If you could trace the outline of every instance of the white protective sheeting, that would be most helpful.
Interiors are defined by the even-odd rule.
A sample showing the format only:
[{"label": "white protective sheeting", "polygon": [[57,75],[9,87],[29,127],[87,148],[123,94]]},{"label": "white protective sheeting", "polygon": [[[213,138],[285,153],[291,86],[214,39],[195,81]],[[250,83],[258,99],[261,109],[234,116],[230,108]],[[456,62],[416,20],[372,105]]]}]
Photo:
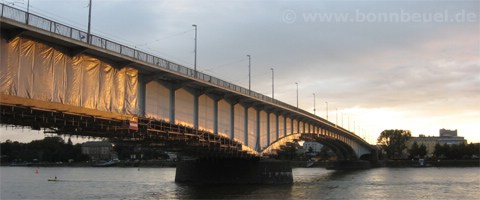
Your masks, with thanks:
[{"label": "white protective sheeting", "polygon": [[147,118],[151,118],[159,120],[169,121],[169,110],[170,105],[169,90],[168,88],[156,81],[151,81],[146,84],[146,96],[145,115]]},{"label": "white protective sheeting", "polygon": [[213,133],[214,119],[214,103],[213,99],[204,94],[204,95],[199,96],[198,102],[199,110],[198,117],[199,129],[208,131]]},{"label": "white protective sheeting", "polygon": [[226,101],[222,99],[218,103],[218,131],[220,135],[222,135],[230,137],[231,135],[231,130],[232,132],[230,125],[231,121],[230,110],[230,104]]},{"label": "white protective sheeting", "polygon": [[0,76],[0,93],[2,94],[50,102],[54,102],[98,110],[123,114],[138,114],[138,71],[132,68],[125,67],[117,69],[106,63],[98,59],[84,55],[80,55],[72,57],[55,48],[39,42],[23,38],[18,37],[11,40],[8,44],[2,39],[2,58]]},{"label": "white protective sheeting", "polygon": [[175,91],[175,123],[191,127],[193,127],[194,113],[194,98],[193,94],[192,94],[183,88],[181,88]]}]

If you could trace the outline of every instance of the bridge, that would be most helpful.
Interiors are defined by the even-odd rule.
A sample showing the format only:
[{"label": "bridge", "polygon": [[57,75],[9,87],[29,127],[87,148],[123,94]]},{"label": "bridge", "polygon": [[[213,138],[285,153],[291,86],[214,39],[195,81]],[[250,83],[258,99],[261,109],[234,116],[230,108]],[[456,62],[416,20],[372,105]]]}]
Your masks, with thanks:
[{"label": "bridge", "polygon": [[[348,161],[349,165],[354,161],[372,159],[375,150],[363,139],[351,132],[329,121],[296,107],[209,75],[141,51],[40,16],[1,4],[0,23],[1,30],[0,91],[1,125],[25,126],[51,133],[111,138],[128,142],[143,143],[161,148],[169,148],[207,160],[216,159],[207,163],[204,167],[189,163],[177,169],[177,178],[180,179],[178,171],[193,171],[192,167],[209,169],[219,166],[218,160],[229,160],[233,169],[240,163],[258,162],[261,158],[276,154],[283,146],[296,140],[317,141],[327,146],[335,152],[339,161]],[[260,170],[270,168],[269,176],[291,176],[291,172],[270,162],[260,167],[254,164]],[[221,163],[224,167],[230,164]]]}]

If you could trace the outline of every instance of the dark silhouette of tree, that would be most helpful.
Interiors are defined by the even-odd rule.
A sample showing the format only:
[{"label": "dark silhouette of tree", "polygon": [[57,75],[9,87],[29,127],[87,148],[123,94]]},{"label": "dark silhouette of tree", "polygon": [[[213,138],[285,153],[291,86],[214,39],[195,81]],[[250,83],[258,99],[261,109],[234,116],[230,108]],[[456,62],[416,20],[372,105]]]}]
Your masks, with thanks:
[{"label": "dark silhouette of tree", "polygon": [[411,158],[415,158],[418,154],[419,156],[419,147],[417,142],[416,141],[411,145],[413,146],[409,149],[408,153],[409,151],[409,157]]},{"label": "dark silhouette of tree", "polygon": [[2,158],[2,162],[31,162],[35,160],[41,162],[68,162],[68,160],[72,159],[76,161],[84,161],[88,160],[88,156],[81,154],[81,144],[72,145],[70,140],[70,144],[66,143],[62,138],[58,137],[46,137],[41,140],[35,140],[31,142],[26,144],[24,143],[12,142],[8,140],[4,143],[0,143]]},{"label": "dark silhouette of tree", "polygon": [[419,154],[420,158],[424,158],[426,156],[427,152],[427,147],[423,144],[421,144],[418,150],[418,156]]},{"label": "dark silhouette of tree", "polygon": [[445,156],[445,153],[443,148],[441,144],[437,143],[434,148],[434,154],[436,158],[442,158],[440,157]]},{"label": "dark silhouette of tree", "polygon": [[403,150],[407,149],[406,148],[406,141],[408,141],[411,137],[411,132],[408,130],[400,130],[397,129],[393,130],[383,130],[377,140],[378,144],[380,144],[384,149],[387,153],[388,158],[395,159],[401,158]]},{"label": "dark silhouette of tree", "polygon": [[442,159],[449,159],[453,160],[466,159],[471,159],[480,155],[480,144],[478,143],[475,144],[471,143],[467,145],[463,143],[461,144],[455,144],[449,145],[445,143],[446,144],[440,145],[438,142],[435,146],[435,149],[434,154],[437,158]]}]

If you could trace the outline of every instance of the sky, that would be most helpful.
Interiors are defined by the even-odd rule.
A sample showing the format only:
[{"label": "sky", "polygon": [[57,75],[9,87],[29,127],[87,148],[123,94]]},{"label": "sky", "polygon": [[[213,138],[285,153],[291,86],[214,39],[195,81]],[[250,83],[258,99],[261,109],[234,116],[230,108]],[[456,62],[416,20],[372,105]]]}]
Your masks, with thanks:
[{"label": "sky", "polygon": [[[480,1],[388,1],[384,0],[356,1],[301,1],[236,0],[232,1],[180,0],[173,1],[149,0],[93,0],[91,21],[92,33],[150,53],[180,64],[193,68],[195,31],[192,24],[197,24],[197,70],[248,88],[248,55],[251,55],[251,82],[253,90],[268,96],[272,94],[272,67],[274,71],[275,98],[291,105],[296,105],[296,82],[298,86],[299,107],[320,116],[329,120],[355,132],[372,144],[384,129],[409,129],[414,137],[419,135],[438,136],[441,128],[454,129],[469,142],[480,142]],[[86,31],[88,20],[88,0],[30,0],[29,11]],[[0,0],[4,3],[26,10],[28,0]],[[19,139],[18,133],[2,128],[1,140],[8,138]],[[22,134],[21,139],[26,140],[44,135],[35,131],[30,134]]]}]

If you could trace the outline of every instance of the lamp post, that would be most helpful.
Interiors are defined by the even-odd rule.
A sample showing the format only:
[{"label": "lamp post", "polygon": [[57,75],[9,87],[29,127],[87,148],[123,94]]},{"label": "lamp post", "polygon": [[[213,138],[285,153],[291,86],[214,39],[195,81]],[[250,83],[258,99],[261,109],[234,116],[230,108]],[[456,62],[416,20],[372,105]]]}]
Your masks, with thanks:
[{"label": "lamp post", "polygon": [[249,55],[245,55],[247,56],[249,61],[248,69],[249,73],[248,71],[249,81],[249,94],[251,90],[251,56]]},{"label": "lamp post", "polygon": [[314,103],[314,107],[313,112],[314,110],[314,114],[315,116],[316,109],[316,105],[315,101],[316,103],[315,97],[315,93],[313,93]]},{"label": "lamp post", "polygon": [[296,86],[296,99],[297,109],[298,107],[298,84],[299,83],[295,82]]},{"label": "lamp post", "polygon": [[92,0],[89,0],[89,8],[88,23],[87,38],[87,43],[90,44],[90,40],[91,28],[91,14],[92,4]]},{"label": "lamp post", "polygon": [[191,25],[195,28],[195,33],[194,44],[195,42],[194,49],[194,76],[196,79],[197,75],[197,25],[195,24]]},{"label": "lamp post", "polygon": [[28,24],[29,20],[29,4],[30,0],[28,0],[27,3],[27,7],[26,20],[26,24]]},{"label": "lamp post", "polygon": [[272,72],[272,99],[274,99],[274,68],[270,68]]}]

